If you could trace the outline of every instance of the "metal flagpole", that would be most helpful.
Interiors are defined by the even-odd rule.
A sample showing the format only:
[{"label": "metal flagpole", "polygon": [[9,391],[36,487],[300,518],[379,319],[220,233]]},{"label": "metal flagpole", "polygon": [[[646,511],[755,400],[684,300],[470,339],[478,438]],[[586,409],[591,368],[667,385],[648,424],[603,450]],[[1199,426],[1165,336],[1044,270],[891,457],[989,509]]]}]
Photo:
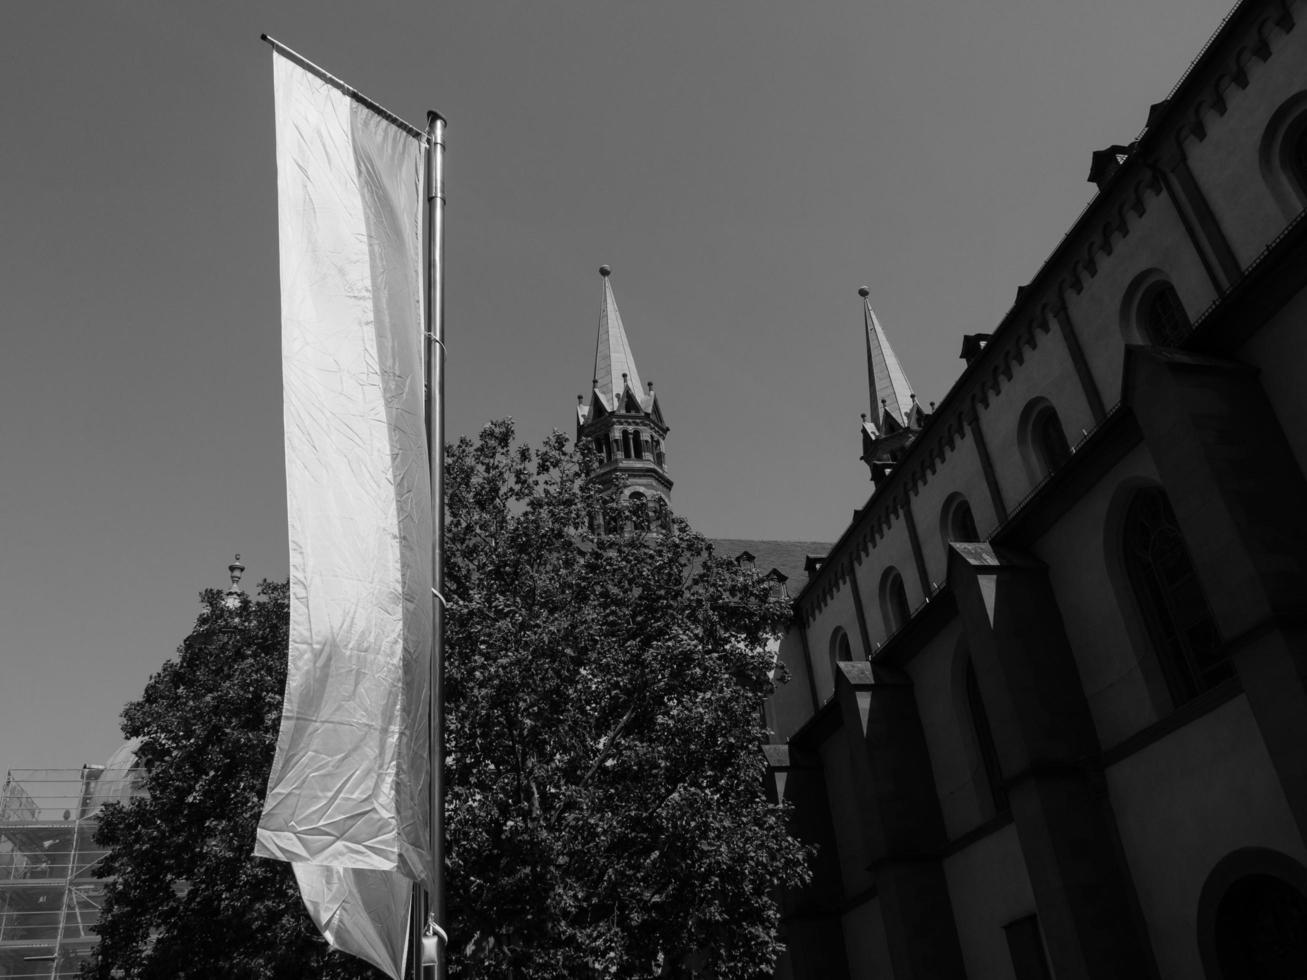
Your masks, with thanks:
[{"label": "metal flagpole", "polygon": [[[425,922],[444,929],[446,912],[444,869],[444,716],[445,712],[444,631],[444,465],[443,448],[445,443],[444,250],[444,137],[446,121],[438,112],[428,111],[427,122],[426,204],[428,209],[426,237],[428,251],[426,301],[427,334],[424,379],[427,407],[427,430],[433,517],[432,573],[433,590],[433,627],[431,664],[430,749],[432,771],[430,785],[430,848],[435,877],[430,891],[426,895]],[[445,980],[447,973],[447,943],[438,941],[434,980]],[[422,980],[421,955],[415,955],[414,980]]]},{"label": "metal flagpole", "polygon": [[443,926],[445,920],[444,853],[444,616],[444,404],[444,134],[446,121],[438,112],[428,111],[426,132],[421,131],[308,59],[266,34],[260,36],[274,51],[425,144],[425,197],[424,236],[425,264],[423,344],[424,405],[429,458],[433,516],[432,568],[433,610],[429,744],[432,772],[430,784],[430,848],[434,877],[430,891],[415,883],[410,913],[409,958],[413,980],[423,980],[423,938],[426,932],[438,937],[435,973],[437,980],[445,980],[447,972]]}]

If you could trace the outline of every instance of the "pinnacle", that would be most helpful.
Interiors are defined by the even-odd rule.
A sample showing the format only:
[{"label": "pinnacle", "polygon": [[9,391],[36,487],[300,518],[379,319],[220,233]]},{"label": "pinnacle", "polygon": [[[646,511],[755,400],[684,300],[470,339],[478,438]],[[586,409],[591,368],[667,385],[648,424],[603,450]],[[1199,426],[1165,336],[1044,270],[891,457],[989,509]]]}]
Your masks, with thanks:
[{"label": "pinnacle", "polygon": [[883,421],[885,414],[891,415],[900,425],[907,423],[913,405],[912,388],[898,359],[891,347],[887,336],[870,305],[868,287],[862,287],[858,294],[863,298],[869,386],[873,416]]},{"label": "pinnacle", "polygon": [[601,270],[603,287],[594,372],[595,390],[610,406],[614,406],[627,385],[640,398],[644,398],[644,391],[611,285],[610,268],[604,265]]}]

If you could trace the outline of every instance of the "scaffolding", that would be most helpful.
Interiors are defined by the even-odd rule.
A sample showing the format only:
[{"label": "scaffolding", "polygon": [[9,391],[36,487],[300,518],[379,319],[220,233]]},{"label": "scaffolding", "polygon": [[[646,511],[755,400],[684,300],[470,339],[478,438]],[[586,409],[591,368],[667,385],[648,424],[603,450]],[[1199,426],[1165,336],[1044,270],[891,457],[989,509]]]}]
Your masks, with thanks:
[{"label": "scaffolding", "polygon": [[10,770],[0,791],[0,979],[9,980],[72,980],[98,940],[94,927],[98,923],[105,882],[96,877],[96,868],[107,852],[93,841],[102,808],[109,802],[125,802],[144,793],[144,775],[141,769],[85,766],[78,770]]}]

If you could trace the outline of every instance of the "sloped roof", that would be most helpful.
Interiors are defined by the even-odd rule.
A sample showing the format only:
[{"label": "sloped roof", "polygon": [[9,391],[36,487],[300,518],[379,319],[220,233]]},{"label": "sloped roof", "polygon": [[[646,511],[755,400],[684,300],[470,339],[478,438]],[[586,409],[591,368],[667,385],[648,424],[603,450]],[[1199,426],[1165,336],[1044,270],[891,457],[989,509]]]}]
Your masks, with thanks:
[{"label": "sloped roof", "polygon": [[747,551],[754,556],[754,565],[759,572],[765,574],[774,568],[786,577],[788,587],[791,595],[795,595],[807,580],[805,565],[808,554],[826,556],[832,547],[831,543],[822,542],[710,538],[710,542],[720,557],[736,557]]}]

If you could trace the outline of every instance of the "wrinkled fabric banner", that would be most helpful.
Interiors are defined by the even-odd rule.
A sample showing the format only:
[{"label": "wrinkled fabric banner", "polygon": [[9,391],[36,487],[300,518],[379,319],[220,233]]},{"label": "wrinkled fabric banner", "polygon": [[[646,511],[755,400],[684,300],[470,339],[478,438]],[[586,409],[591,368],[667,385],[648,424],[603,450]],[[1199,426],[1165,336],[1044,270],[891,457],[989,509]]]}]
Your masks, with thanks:
[{"label": "wrinkled fabric banner", "polygon": [[286,466],[290,551],[290,638],[284,712],[254,853],[295,863],[304,901],[329,942],[401,977],[408,917],[377,897],[406,895],[412,881],[432,882],[428,830],[430,761],[428,751],[432,515],[422,384],[422,142],[280,54],[274,53]]},{"label": "wrinkled fabric banner", "polygon": [[294,863],[293,868],[305,904],[313,921],[330,945],[365,960],[398,980],[405,976],[404,968],[408,937],[407,930],[412,901],[412,884],[404,877],[394,872]]}]

